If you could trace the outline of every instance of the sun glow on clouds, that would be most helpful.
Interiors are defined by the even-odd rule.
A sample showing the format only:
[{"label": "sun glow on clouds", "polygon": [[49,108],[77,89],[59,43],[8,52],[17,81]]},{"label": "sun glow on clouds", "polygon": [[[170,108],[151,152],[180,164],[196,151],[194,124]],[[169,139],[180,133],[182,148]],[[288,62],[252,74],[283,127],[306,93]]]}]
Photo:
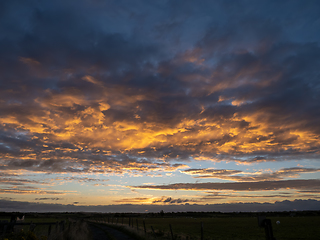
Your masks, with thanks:
[{"label": "sun glow on clouds", "polygon": [[[0,194],[15,199],[21,195],[28,201],[62,202],[66,204],[149,204],[161,205],[195,203],[199,204],[259,201],[273,202],[288,199],[318,199],[320,132],[318,65],[320,53],[316,28],[299,29],[311,15],[317,16],[310,7],[305,17],[297,19],[297,26],[286,26],[284,18],[273,11],[275,22],[269,21],[270,17],[260,5],[253,2],[251,7],[256,11],[235,15],[225,4],[204,2],[205,7],[191,4],[192,8],[176,3],[180,13],[172,13],[172,5],[164,3],[157,11],[146,2],[141,9],[121,6],[121,2],[107,7],[102,3],[80,2],[75,12],[70,6],[61,11],[61,4],[58,0],[53,8],[43,2],[26,6],[23,1],[18,1],[13,12],[11,2],[3,3],[4,19],[0,25],[5,38],[0,39],[0,132]],[[278,3],[276,7],[296,16],[297,6]],[[296,40],[297,35],[314,37]],[[34,200],[36,194],[42,194],[41,200]],[[197,28],[190,22],[198,22],[203,19]],[[213,9],[220,9],[219,13],[212,14]],[[111,15],[115,25],[109,25]],[[60,16],[58,20],[49,16]],[[122,14],[114,16],[119,10]]]}]

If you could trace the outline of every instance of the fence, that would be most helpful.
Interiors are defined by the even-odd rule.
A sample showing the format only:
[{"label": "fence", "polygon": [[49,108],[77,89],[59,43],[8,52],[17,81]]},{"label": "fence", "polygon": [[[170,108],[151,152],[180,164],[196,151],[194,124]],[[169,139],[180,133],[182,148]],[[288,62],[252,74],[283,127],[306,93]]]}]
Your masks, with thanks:
[{"label": "fence", "polygon": [[[142,230],[139,226],[139,221],[137,217],[134,222],[134,220],[134,218],[129,217],[128,220],[128,226],[132,228],[137,230],[139,232],[143,231],[142,232],[145,236],[150,235],[154,237],[155,238],[161,237],[164,233],[162,232],[156,232],[151,224],[150,228],[152,230],[150,231],[147,230],[145,220],[142,221]],[[97,219],[93,220],[93,222],[100,223],[117,224],[125,225],[127,224],[124,224],[124,217],[121,217],[121,221],[119,221],[119,218],[111,218],[104,219],[106,218],[101,219]],[[169,238],[173,240],[177,239],[177,235],[174,234],[171,224],[169,224],[170,233],[168,235]],[[204,240],[203,223],[201,223],[199,232],[201,237],[201,240]],[[189,238],[187,235],[186,238],[188,240]],[[134,226],[134,223],[135,223],[136,226]]]},{"label": "fence", "polygon": [[[167,225],[169,230],[165,232],[159,229],[157,230],[154,225],[149,223],[149,228],[146,227],[146,223],[145,219],[130,217],[125,218],[123,217],[111,217],[107,218],[101,218],[93,220],[98,223],[118,224],[132,228],[132,230],[135,230],[146,236],[151,236],[154,238],[162,238],[166,236],[166,239],[176,240],[177,239],[185,240],[194,239],[194,238],[187,235],[182,236],[178,236],[175,232],[174,226],[170,222],[170,218],[165,219],[167,220],[166,226]],[[275,240],[270,219],[266,219],[264,215],[263,217],[258,217],[258,226],[265,229],[265,240]],[[208,235],[212,235],[212,226],[207,225],[202,222],[196,223],[197,233],[197,239],[203,240],[208,239]]]},{"label": "fence", "polygon": [[52,226],[56,227],[55,228],[55,232],[57,233],[62,232],[65,230],[65,221],[55,222],[43,222],[37,223],[29,222],[31,223],[18,222],[12,221],[14,222],[2,221],[0,223],[0,236],[4,236],[5,234],[10,233],[14,231],[15,226],[29,226],[29,230],[33,232],[37,226],[44,225],[48,225],[48,230],[47,235],[50,236],[52,232]]}]

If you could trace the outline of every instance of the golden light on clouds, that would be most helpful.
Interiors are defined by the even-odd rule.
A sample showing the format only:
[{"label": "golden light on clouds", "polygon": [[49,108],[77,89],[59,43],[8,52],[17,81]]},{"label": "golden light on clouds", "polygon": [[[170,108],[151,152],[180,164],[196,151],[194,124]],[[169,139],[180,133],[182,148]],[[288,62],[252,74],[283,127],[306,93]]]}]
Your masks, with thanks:
[{"label": "golden light on clouds", "polygon": [[[319,14],[312,5],[305,6],[303,13],[297,5],[289,3],[263,4],[251,1],[249,11],[246,4],[232,8],[217,1],[209,1],[202,4],[162,3],[158,6],[143,0],[138,8],[131,2],[125,6],[119,1],[107,6],[103,1],[80,1],[76,6],[68,0],[63,7],[59,1],[49,3],[41,1],[26,4],[21,0],[4,2],[1,25],[0,50],[0,205],[16,206],[15,201],[52,204],[57,207],[66,204],[80,206],[102,204],[116,206],[131,205],[182,206],[191,211],[207,204],[258,201],[261,205],[263,201],[275,204],[287,199],[297,205],[298,199],[319,204],[320,134],[319,66],[318,25],[312,22]],[[286,21],[291,18],[296,20],[289,27]]]}]

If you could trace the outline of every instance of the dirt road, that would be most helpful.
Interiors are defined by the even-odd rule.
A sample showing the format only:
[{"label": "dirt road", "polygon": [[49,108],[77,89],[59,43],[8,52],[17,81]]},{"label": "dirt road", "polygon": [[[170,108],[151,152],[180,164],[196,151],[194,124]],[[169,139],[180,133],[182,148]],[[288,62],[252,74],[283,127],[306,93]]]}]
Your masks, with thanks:
[{"label": "dirt road", "polygon": [[135,239],[131,237],[120,231],[107,226],[103,224],[89,224],[90,229],[92,233],[92,240],[133,240]]}]

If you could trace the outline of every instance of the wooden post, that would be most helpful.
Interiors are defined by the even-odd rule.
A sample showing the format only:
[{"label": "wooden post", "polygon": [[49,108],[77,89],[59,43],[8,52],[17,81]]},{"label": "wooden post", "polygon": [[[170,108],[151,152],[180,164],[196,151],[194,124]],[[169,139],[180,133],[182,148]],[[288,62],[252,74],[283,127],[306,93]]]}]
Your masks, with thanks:
[{"label": "wooden post", "polygon": [[33,232],[36,226],[37,225],[33,224],[32,220],[29,227],[29,229],[32,233]]},{"label": "wooden post", "polygon": [[10,232],[9,233],[14,231],[14,229],[15,221],[11,221],[7,226],[6,231]]},{"label": "wooden post", "polygon": [[274,235],[273,237],[273,233],[271,221],[270,219],[266,219],[266,216],[258,216],[258,223],[259,227],[261,227],[265,228],[265,232],[266,240],[275,240]]},{"label": "wooden post", "polygon": [[203,222],[201,222],[201,240],[205,239],[204,238],[203,229]]},{"label": "wooden post", "polygon": [[116,224],[118,224],[118,218],[116,218]]},{"label": "wooden post", "polygon": [[138,224],[138,219],[136,219],[137,231],[139,231]]},{"label": "wooden post", "polygon": [[129,228],[130,226],[131,218],[129,216]]},{"label": "wooden post", "polygon": [[3,233],[3,237],[6,233],[8,225],[4,225]]},{"label": "wooden post", "polygon": [[48,236],[50,236],[51,232],[51,225],[49,225],[48,232]]},{"label": "wooden post", "polygon": [[65,222],[63,221],[61,221],[61,231],[62,233],[65,229]]},{"label": "wooden post", "polygon": [[275,240],[274,235],[273,237],[273,233],[271,221],[270,219],[265,219],[264,222],[265,232],[266,236],[266,240]]},{"label": "wooden post", "polygon": [[146,230],[145,221],[143,219],[144,231],[146,235]]},{"label": "wooden post", "polygon": [[122,215],[122,226],[124,223],[124,217]]},{"label": "wooden post", "polygon": [[151,226],[152,231],[155,237],[156,237],[156,236],[153,226]]},{"label": "wooden post", "polygon": [[174,240],[174,237],[171,224],[169,224],[171,235],[172,240]]},{"label": "wooden post", "polygon": [[56,223],[56,233],[60,232],[59,231],[58,227],[59,229],[58,220]]}]

